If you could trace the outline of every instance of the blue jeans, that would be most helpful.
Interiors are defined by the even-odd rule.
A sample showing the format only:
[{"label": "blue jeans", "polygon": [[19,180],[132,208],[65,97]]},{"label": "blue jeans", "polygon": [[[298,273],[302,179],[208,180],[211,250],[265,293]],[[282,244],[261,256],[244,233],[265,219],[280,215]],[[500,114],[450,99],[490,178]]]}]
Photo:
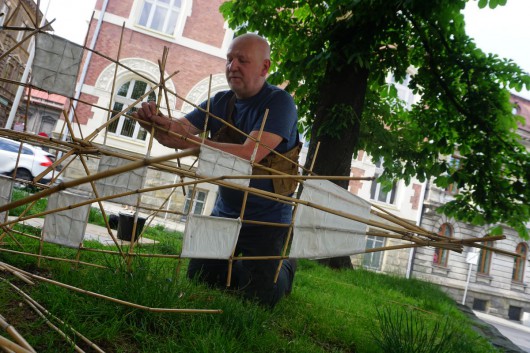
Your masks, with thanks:
[{"label": "blue jeans", "polygon": [[[290,292],[294,276],[294,269],[288,260],[284,260],[276,285],[273,280],[280,260],[239,260],[233,262],[231,286],[242,293],[247,298],[256,300],[262,305],[273,307],[285,294]],[[254,226],[241,228],[236,248],[235,255],[250,256],[262,256],[281,255],[288,230],[288,227]],[[226,287],[228,272],[228,260],[190,259],[187,275],[190,279],[195,278],[212,286],[220,288]]]}]

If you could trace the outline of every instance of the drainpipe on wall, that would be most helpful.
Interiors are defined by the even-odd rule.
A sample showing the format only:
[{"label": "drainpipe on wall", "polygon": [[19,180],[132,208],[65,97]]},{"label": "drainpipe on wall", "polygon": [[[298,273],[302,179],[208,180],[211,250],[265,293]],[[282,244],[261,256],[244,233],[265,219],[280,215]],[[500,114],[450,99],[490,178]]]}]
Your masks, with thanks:
[{"label": "drainpipe on wall", "polygon": [[[108,0],[104,0],[95,31],[90,44],[86,59],[84,63],[79,82],[79,89],[76,91],[73,103],[69,114],[68,119],[72,124],[74,116],[74,112],[78,104],[78,100],[80,97],[82,89],[86,76],[93,52],[100,30],[106,10],[108,4]],[[61,140],[65,141],[68,135],[67,129],[62,136]]]},{"label": "drainpipe on wall", "polygon": [[[422,200],[421,205],[420,205],[417,218],[416,223],[417,226],[421,226],[424,206],[424,204],[428,194],[427,191],[429,190],[430,184],[428,179],[427,181],[424,188],[423,188],[420,196],[420,200]],[[413,270],[413,264],[415,256],[416,248],[414,247],[410,249],[408,262],[407,266],[406,277],[407,279],[411,278],[411,277]]]}]

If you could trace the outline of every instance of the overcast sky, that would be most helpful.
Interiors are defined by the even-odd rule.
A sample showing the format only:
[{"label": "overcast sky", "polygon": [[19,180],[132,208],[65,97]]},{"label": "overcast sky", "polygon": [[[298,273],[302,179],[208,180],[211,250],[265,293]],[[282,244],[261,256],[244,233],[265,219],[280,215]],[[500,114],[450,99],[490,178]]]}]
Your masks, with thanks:
[{"label": "overcast sky", "polygon": [[[493,10],[488,8],[478,9],[477,0],[471,0],[465,9],[466,29],[469,36],[474,38],[479,48],[488,53],[494,53],[504,58],[510,58],[526,71],[530,73],[530,32],[523,27],[530,14],[530,0],[508,0],[506,6],[500,6]],[[41,9],[44,13],[48,7],[47,19],[56,19],[53,25],[56,34],[79,44],[83,43],[96,0],[41,0]],[[530,91],[518,94],[530,98]]]}]

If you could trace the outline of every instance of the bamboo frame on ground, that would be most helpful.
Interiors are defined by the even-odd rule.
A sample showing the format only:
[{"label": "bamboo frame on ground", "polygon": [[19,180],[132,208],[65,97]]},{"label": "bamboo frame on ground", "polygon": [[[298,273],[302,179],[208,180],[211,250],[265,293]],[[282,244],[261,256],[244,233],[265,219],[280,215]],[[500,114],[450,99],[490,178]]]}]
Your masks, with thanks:
[{"label": "bamboo frame on ground", "polygon": [[[43,191],[0,207],[0,212],[7,211],[19,206],[28,205],[22,215],[13,220],[0,221],[4,234],[0,234],[0,241],[7,235],[21,248],[14,235],[20,233],[9,228],[22,221],[96,202],[105,217],[103,202],[122,196],[137,194],[136,210],[143,208],[154,211],[150,223],[158,212],[179,213],[175,211],[163,210],[166,201],[157,209],[140,205],[140,194],[166,189],[175,190],[181,187],[185,195],[185,186],[193,186],[193,194],[200,183],[208,183],[241,191],[244,195],[240,215],[242,223],[270,226],[289,227],[280,256],[239,256],[233,252],[228,261],[229,269],[226,285],[230,285],[233,262],[237,260],[280,260],[275,275],[277,280],[283,260],[288,258],[287,252],[293,231],[294,220],[289,224],[256,221],[243,219],[248,195],[254,195],[292,205],[295,213],[299,204],[367,225],[371,228],[367,234],[396,239],[409,243],[365,250],[365,253],[414,247],[431,246],[461,252],[466,245],[513,256],[518,254],[479,244],[481,242],[504,239],[499,237],[460,239],[447,238],[406,221],[377,206],[372,206],[372,215],[384,221],[375,221],[357,216],[344,210],[335,210],[328,207],[289,196],[284,196],[254,188],[240,186],[226,179],[296,179],[301,185],[307,180],[319,179],[334,180],[373,180],[373,178],[361,178],[341,176],[319,176],[312,173],[319,147],[318,143],[309,171],[299,164],[295,165],[308,175],[288,175],[254,162],[259,147],[285,159],[285,157],[260,142],[268,112],[264,116],[257,138],[252,137],[211,113],[209,102],[204,110],[165,86],[179,71],[165,76],[168,54],[168,48],[164,48],[162,59],[158,61],[159,77],[158,83],[120,62],[124,26],[122,26],[117,58],[112,58],[86,46],[86,38],[83,48],[114,64],[114,73],[108,106],[104,107],[78,98],[70,97],[70,108],[62,111],[65,120],[61,133],[68,132],[71,141],[29,134],[0,128],[0,136],[5,136],[26,143],[32,143],[55,149],[63,154],[50,167],[35,178],[34,185],[57,166],[66,161],[71,164],[78,157],[87,176],[50,186],[39,185]],[[106,143],[107,127],[122,116],[135,121],[127,112],[158,89],[157,110],[164,99],[169,118],[173,118],[169,95],[189,104],[205,113],[207,119],[216,119],[254,142],[255,147],[250,160],[251,166],[271,173],[271,175],[236,175],[205,178],[197,175],[190,169],[181,167],[180,158],[197,154],[197,148],[158,157],[151,157],[154,129],[168,133],[176,138],[186,139],[186,137],[156,126],[152,126],[146,156],[142,158],[129,154],[117,152],[93,142],[102,131]],[[100,196],[93,182],[106,177],[127,172],[140,167],[148,167],[176,174],[181,180],[177,183],[143,188],[110,196]],[[0,243],[0,251],[41,259],[70,262],[77,265],[106,267],[80,260],[81,253],[86,251],[119,256],[126,261],[129,271],[134,257],[170,258],[178,260],[177,271],[180,267],[180,255],[142,254],[134,252],[138,212],[136,212],[130,245],[127,253],[114,235],[106,218],[105,227],[118,251],[86,248],[81,243],[75,259],[59,258],[42,254],[43,238],[22,233],[22,235],[41,240],[38,254],[4,248]],[[43,197],[78,186],[89,183],[95,197],[80,203],[30,216],[25,215],[33,203]],[[143,95],[117,113],[112,108],[118,68],[123,68],[153,85]],[[198,309],[178,309],[167,311],[157,308],[149,308],[97,294],[11,268],[11,272],[21,279],[45,281],[78,292],[148,311],[217,313],[221,311],[205,311]],[[107,120],[84,137],[77,117],[78,111],[72,106],[74,101],[92,109],[100,110],[107,113]],[[105,172],[91,173],[85,157],[98,155],[114,156],[130,160],[128,164]],[[34,29],[18,44],[0,56],[0,60],[29,38],[50,25],[53,21],[40,28]],[[33,89],[33,85],[4,79],[0,81],[19,85]],[[77,137],[74,127],[68,118],[71,113],[74,117],[79,131]],[[209,76],[208,99],[211,95],[212,75]],[[199,147],[204,144],[205,134],[200,142],[191,141]],[[9,265],[0,263],[0,269],[9,269]],[[177,166],[169,162],[175,159]]]}]

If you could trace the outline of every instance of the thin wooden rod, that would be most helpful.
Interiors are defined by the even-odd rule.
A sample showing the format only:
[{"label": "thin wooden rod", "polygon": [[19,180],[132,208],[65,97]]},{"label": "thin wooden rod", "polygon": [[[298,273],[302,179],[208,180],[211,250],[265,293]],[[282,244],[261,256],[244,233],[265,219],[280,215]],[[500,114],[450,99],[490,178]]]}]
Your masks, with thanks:
[{"label": "thin wooden rod", "polygon": [[18,287],[10,282],[8,283],[18,294],[22,296],[26,303],[33,305],[32,309],[38,309],[42,313],[53,319],[61,324],[61,326],[66,327],[85,342],[88,346],[100,353],[105,353],[101,348],[87,338],[72,327],[51,313],[47,310],[41,305]]},{"label": "thin wooden rod", "polygon": [[[157,258],[178,259],[182,257],[179,255],[163,254],[147,254],[135,252],[129,256],[139,257],[152,258]],[[102,253],[110,255],[120,255],[120,253],[116,251],[111,250],[97,249],[84,247],[80,250],[84,251],[98,253]]]},{"label": "thin wooden rod", "polygon": [[88,266],[104,269],[109,269],[108,267],[87,262],[80,262],[76,260],[68,259],[64,258],[60,258],[49,256],[38,254],[23,252],[21,252],[4,248],[0,248],[0,252],[3,252],[15,254],[28,256],[40,258],[47,260],[52,260],[65,262],[72,263],[77,263]]},{"label": "thin wooden rod", "polygon": [[0,262],[0,269],[9,272],[14,276],[21,280],[27,284],[32,285],[36,284],[32,281],[26,276],[18,271],[19,270],[15,267],[3,262]]},{"label": "thin wooden rod", "polygon": [[127,306],[143,310],[150,312],[173,313],[194,313],[215,314],[219,314],[223,311],[219,309],[186,309],[164,308],[157,308],[149,307],[115,298],[104,295],[94,292],[86,290],[50,279],[21,270],[23,273],[36,280],[47,283],[90,296]]},{"label": "thin wooden rod", "polygon": [[[392,214],[388,213],[384,213],[373,210],[371,210],[370,213],[376,216],[386,220],[390,221],[403,227],[404,228],[416,233],[421,234],[430,238],[439,239],[444,239],[441,237],[432,232],[429,232],[421,228],[416,226],[409,222]],[[371,205],[374,206],[376,205]]]},{"label": "thin wooden rod", "polygon": [[[202,139],[201,143],[204,144],[207,134],[207,130],[209,118],[210,114],[209,115],[211,102],[210,103],[211,95],[211,90],[212,78],[212,74],[210,74],[209,79],[208,89],[207,98],[206,103],[207,101],[206,109],[207,113],[205,115],[205,120],[203,128]],[[227,119],[230,117],[226,117]],[[232,113],[231,111],[230,114]]]},{"label": "thin wooden rod", "polygon": [[[106,121],[110,120],[111,116],[112,106],[115,92],[115,88],[118,70],[119,67],[117,63],[119,62],[121,55],[125,23],[124,21],[121,28],[120,37],[114,70],[113,79],[111,87],[110,96],[108,107],[107,117]],[[108,129],[105,129],[104,134],[103,140],[103,144],[106,145],[108,133]]]},{"label": "thin wooden rod", "polygon": [[[296,217],[297,207],[298,209],[297,205],[295,205],[292,213],[292,217],[284,244],[282,252],[283,257],[287,256],[287,252],[294,227],[294,221]],[[275,275],[274,279],[274,283],[277,283],[278,278],[282,267],[283,265],[283,260],[282,258],[279,262]]]},{"label": "thin wooden rod", "polygon": [[15,343],[8,339],[3,336],[0,336],[0,347],[5,348],[3,347],[10,349],[12,352],[17,353],[33,353],[33,352]]},{"label": "thin wooden rod", "polygon": [[[407,221],[391,213],[378,205],[372,204],[372,207],[377,210],[371,210],[371,213],[377,216],[399,224],[405,228],[412,230],[410,231],[421,233],[430,238],[441,239],[446,238],[436,233],[427,231],[413,223]],[[383,212],[377,212],[381,210]]]},{"label": "thin wooden rod", "polygon": [[26,299],[25,302],[36,312],[38,316],[40,316],[49,327],[55,331],[62,337],[66,340],[66,341],[76,352],[81,353],[85,353],[85,351],[80,348],[75,342],[73,339],[68,336],[65,332],[60,329],[55,325],[30,301]]},{"label": "thin wooden rod", "polygon": [[180,152],[153,158],[147,158],[118,167],[74,180],[64,182],[60,184],[27,197],[13,202],[9,204],[0,206],[0,212],[6,211],[35,200],[48,196],[53,193],[86,183],[122,173],[128,171],[151,165],[151,164],[192,155],[197,153],[197,149],[187,149]]},{"label": "thin wooden rod", "polygon": [[36,352],[30,344],[25,340],[23,336],[19,334],[15,327],[8,323],[2,315],[0,315],[0,327],[2,327],[15,341],[18,344],[22,347],[32,352],[36,353]]},{"label": "thin wooden rod", "polygon": [[55,19],[39,28],[34,29],[33,31],[16,43],[13,47],[9,49],[1,55],[0,56],[0,61],[2,61],[6,56],[26,42],[26,41],[37,33],[42,31],[45,28],[51,25],[55,20]]},{"label": "thin wooden rod", "polygon": [[[121,256],[125,259],[126,255],[118,244],[118,240],[114,235],[110,227],[108,219],[106,215],[106,212],[103,206],[102,201],[97,201],[105,224],[105,226],[109,235],[116,245]],[[90,171],[86,162],[85,158],[81,154],[80,160],[87,175],[90,175]],[[100,197],[94,181],[91,181],[90,184],[96,198]]]},{"label": "thin wooden rod", "polygon": [[319,142],[318,140],[317,145],[315,149],[315,152],[313,156],[308,174],[313,174],[313,170],[315,162],[316,162],[316,158],[320,147],[320,140]]}]

